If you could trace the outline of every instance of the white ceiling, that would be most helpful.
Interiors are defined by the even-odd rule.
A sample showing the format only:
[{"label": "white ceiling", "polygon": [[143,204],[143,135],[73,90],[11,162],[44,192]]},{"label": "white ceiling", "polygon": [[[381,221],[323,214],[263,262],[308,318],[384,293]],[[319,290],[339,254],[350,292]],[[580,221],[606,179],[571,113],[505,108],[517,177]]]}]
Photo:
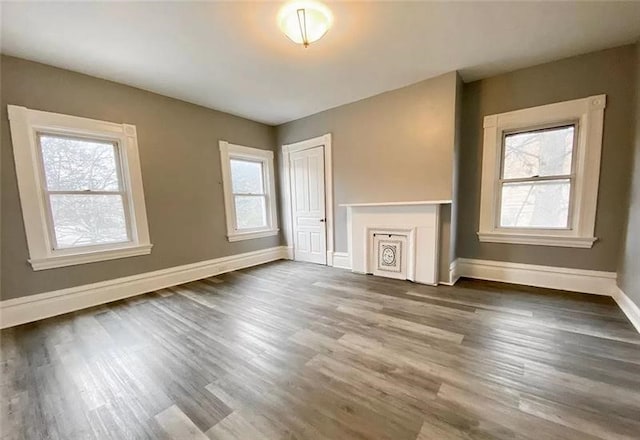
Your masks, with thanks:
[{"label": "white ceiling", "polygon": [[327,2],[335,15],[334,26],[324,38],[307,49],[292,43],[277,30],[276,15],[283,2],[150,2],[58,3],[11,2],[2,4],[1,52],[123,83],[271,124],[278,124],[409,84],[453,70],[459,70],[466,81],[572,55],[634,42],[640,37],[640,2],[610,2],[575,2],[474,2]]}]

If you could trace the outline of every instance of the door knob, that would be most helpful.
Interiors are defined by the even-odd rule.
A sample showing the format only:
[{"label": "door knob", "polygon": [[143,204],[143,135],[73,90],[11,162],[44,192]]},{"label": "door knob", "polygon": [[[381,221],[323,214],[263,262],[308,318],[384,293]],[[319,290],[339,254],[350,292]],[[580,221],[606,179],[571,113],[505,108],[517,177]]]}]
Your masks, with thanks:
[{"label": "door knob", "polygon": [[320,222],[324,222],[327,220],[323,218],[324,219],[320,219]]}]

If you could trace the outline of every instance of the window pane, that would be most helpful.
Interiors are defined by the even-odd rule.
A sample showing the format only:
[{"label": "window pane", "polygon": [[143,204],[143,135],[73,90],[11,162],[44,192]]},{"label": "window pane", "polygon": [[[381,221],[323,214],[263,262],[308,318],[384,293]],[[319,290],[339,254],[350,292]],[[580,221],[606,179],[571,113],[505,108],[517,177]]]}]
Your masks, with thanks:
[{"label": "window pane", "polygon": [[119,182],[116,149],[114,143],[95,140],[89,140],[77,138],[70,138],[46,134],[41,134],[40,143],[47,186],[48,190],[73,191],[91,190],[102,191],[119,191]]},{"label": "window pane", "polygon": [[233,193],[241,193],[264,194],[263,183],[263,171],[261,162],[248,161],[232,159],[230,162],[231,174]]},{"label": "window pane", "polygon": [[504,145],[503,178],[507,179],[516,178],[523,178],[535,176],[546,176],[567,175],[571,174],[571,165],[575,127],[571,126],[540,130],[505,135]]},{"label": "window pane", "polygon": [[505,227],[538,228],[564,228],[568,226],[568,221],[570,190],[570,182],[567,178],[562,180],[513,183],[503,183],[500,222],[500,226]]},{"label": "window pane", "polygon": [[55,237],[59,248],[66,248],[80,246],[125,242],[129,240],[127,232],[123,201],[120,195],[51,194],[50,199]]},{"label": "window pane", "polygon": [[266,213],[266,201],[264,196],[235,196],[235,204],[237,228],[242,229],[258,228],[267,226]]}]

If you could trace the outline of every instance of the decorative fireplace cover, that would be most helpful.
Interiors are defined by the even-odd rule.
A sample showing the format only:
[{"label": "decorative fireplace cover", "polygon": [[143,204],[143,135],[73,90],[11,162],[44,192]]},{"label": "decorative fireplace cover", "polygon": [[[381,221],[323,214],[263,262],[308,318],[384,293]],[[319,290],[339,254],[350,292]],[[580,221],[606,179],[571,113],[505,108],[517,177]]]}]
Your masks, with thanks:
[{"label": "decorative fireplace cover", "polygon": [[375,254],[374,256],[375,268],[372,274],[376,275],[402,279],[406,279],[406,264],[405,257],[406,251],[405,247],[407,238],[403,235],[399,235],[375,234],[373,238],[374,250]]},{"label": "decorative fireplace cover", "polygon": [[378,242],[378,270],[382,270],[396,272],[401,272],[401,262],[402,258],[401,254],[402,250],[402,242],[397,240],[388,240],[382,241],[382,240]]}]

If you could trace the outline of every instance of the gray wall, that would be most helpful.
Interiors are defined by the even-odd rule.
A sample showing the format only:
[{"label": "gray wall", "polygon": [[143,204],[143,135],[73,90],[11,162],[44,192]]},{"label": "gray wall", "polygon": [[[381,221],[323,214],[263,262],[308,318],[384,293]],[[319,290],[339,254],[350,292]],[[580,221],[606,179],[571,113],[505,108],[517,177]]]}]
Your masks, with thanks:
[{"label": "gray wall", "polygon": [[457,230],[459,226],[458,214],[459,208],[459,193],[460,171],[461,159],[460,155],[461,143],[462,109],[462,104],[464,84],[458,73],[456,84],[456,97],[454,121],[454,142],[453,173],[452,201],[451,210],[451,225],[452,231],[450,235],[450,263],[454,261],[457,257]]},{"label": "gray wall", "polygon": [[[626,215],[626,194],[631,173],[634,104],[630,98],[634,92],[636,54],[634,45],[629,45],[540,65],[466,84],[463,93],[462,135],[460,171],[457,254],[461,257],[608,271],[616,271],[622,232]],[[591,249],[584,249],[489,243],[479,243],[477,236],[479,218],[483,128],[483,116],[603,93],[607,94],[600,182],[596,223],[596,236],[598,240]]]},{"label": "gray wall", "polygon": [[[279,236],[231,243],[225,239],[226,232],[218,141],[223,139],[234,143],[273,150],[275,143],[275,129],[269,126],[108,81],[15,58],[3,56],[1,60],[1,108],[0,117],[2,222],[1,227],[1,256],[2,299],[8,299],[176,266],[279,245]],[[21,105],[30,108],[116,122],[126,122],[137,126],[142,173],[151,239],[154,246],[150,255],[34,272],[27,262],[28,253],[18,193],[7,114],[7,104]]]},{"label": "gray wall", "polygon": [[[278,126],[278,145],[288,144],[328,133],[332,133],[335,213],[335,249],[339,252],[347,252],[346,209],[337,205],[347,203],[452,199],[456,89],[458,77],[455,71],[441,76],[335,108],[301,119]],[[448,237],[443,242],[442,257],[448,262],[450,241]],[[450,219],[450,213],[445,213],[443,219]],[[445,223],[443,230],[448,231],[449,225]]]},{"label": "gray wall", "polygon": [[640,307],[640,41],[636,46],[636,75],[635,82],[636,86],[635,101],[635,118],[634,125],[635,129],[633,170],[632,181],[630,188],[629,207],[627,218],[625,238],[621,250],[621,257],[619,266],[618,281],[619,286],[631,300]]},{"label": "gray wall", "polygon": [[[328,133],[333,133],[336,228],[336,251],[347,251],[346,210],[337,206],[342,203],[438,199],[458,199],[458,205],[443,213],[441,267],[443,279],[450,261],[456,256],[611,271],[616,271],[619,253],[621,288],[640,302],[638,271],[630,269],[640,256],[638,244],[640,153],[635,155],[635,170],[624,253],[620,251],[627,211],[627,190],[630,186],[634,132],[636,150],[640,149],[640,127],[631,98],[637,82],[637,46],[625,46],[537,66],[463,85],[455,72],[313,115],[276,128],[112,82],[3,55],[0,68],[1,108],[0,114],[1,202],[1,299],[7,299],[110,279],[278,245],[280,236],[229,244],[225,237],[224,211],[217,140],[221,140],[268,149]],[[143,178],[153,250],[151,255],[35,272],[27,263],[28,254],[20,208],[6,108],[7,104],[118,122],[134,123],[138,129]],[[482,243],[477,241],[482,150],[482,118],[487,115],[601,93],[608,94],[596,231],[599,239],[591,250]]]}]

